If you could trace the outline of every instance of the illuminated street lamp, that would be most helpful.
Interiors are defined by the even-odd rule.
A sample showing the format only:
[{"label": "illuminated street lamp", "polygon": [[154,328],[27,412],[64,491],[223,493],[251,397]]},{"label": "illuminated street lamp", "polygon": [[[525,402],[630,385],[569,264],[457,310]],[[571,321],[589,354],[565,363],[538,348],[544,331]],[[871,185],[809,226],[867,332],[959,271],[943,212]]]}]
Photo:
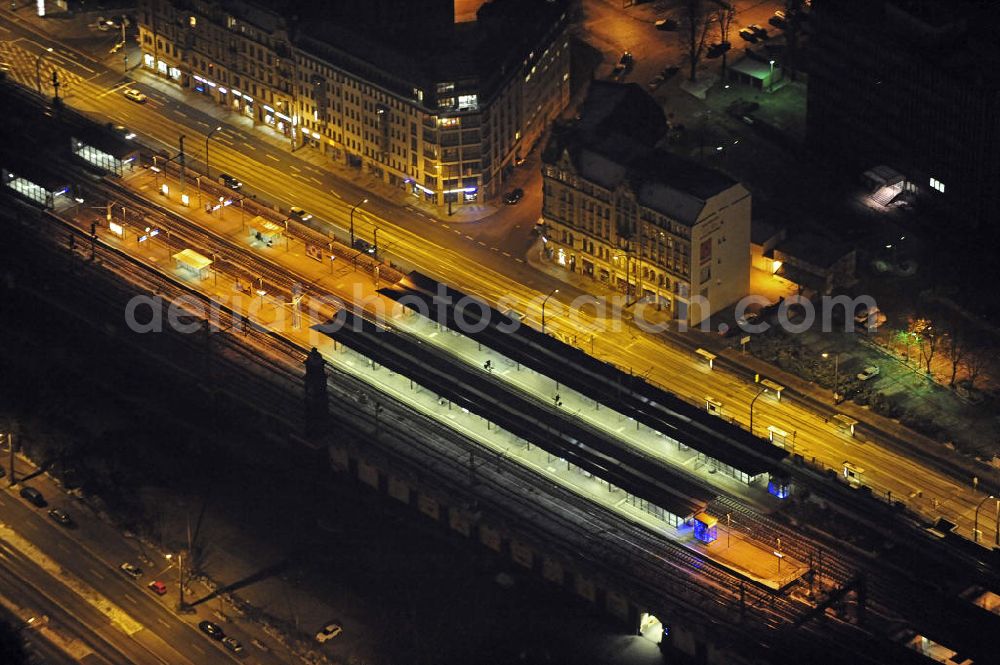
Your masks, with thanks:
[{"label": "illuminated street lamp", "polygon": [[211,179],[211,175],[209,161],[209,141],[213,134],[221,130],[223,126],[218,126],[213,129],[206,135],[205,142],[206,174],[209,179]]},{"label": "illuminated street lamp", "polygon": [[[978,528],[979,512],[983,505],[986,501],[995,499],[994,495],[989,495],[982,500],[978,505],[975,512],[973,535],[974,542],[978,543],[980,532]],[[997,512],[1000,516],[1000,500],[997,500]],[[996,540],[1000,543],[1000,532],[997,533]]]},{"label": "illuminated street lamp", "polygon": [[750,403],[749,410],[749,423],[750,433],[753,434],[754,433],[753,422],[753,411],[754,405],[757,400],[767,389],[766,387],[762,387],[757,393]]},{"label": "illuminated street lamp", "polygon": [[773,91],[773,79],[775,60],[769,60],[770,67],[769,82],[769,91]]},{"label": "illuminated street lamp", "polygon": [[[186,607],[184,599],[183,557],[183,553],[179,552],[177,555],[178,579],[178,587],[179,591],[178,600],[178,611],[182,612]],[[164,556],[167,560],[172,562],[174,554],[169,553]]]},{"label": "illuminated street lamp", "polygon": [[542,303],[541,310],[541,314],[542,334],[545,334],[546,321],[545,316],[545,308],[548,301],[554,294],[559,292],[559,288],[555,288],[545,298]]},{"label": "illuminated street lamp", "polygon": [[350,213],[350,239],[351,247],[354,248],[355,239],[354,214],[357,208],[367,203],[369,199],[365,198],[360,202],[352,207]]},{"label": "illuminated street lamp", "polygon": [[42,92],[41,87],[41,80],[40,69],[41,63],[47,52],[48,53],[54,52],[52,47],[46,48],[46,53],[42,53],[37,56],[36,61],[36,84],[37,90],[39,94]]},{"label": "illuminated street lamp", "polygon": [[[835,366],[835,378],[833,390],[834,396],[834,400],[835,404],[839,398],[839,352],[834,354]],[[824,359],[828,359],[830,354],[826,352],[821,354]]]}]

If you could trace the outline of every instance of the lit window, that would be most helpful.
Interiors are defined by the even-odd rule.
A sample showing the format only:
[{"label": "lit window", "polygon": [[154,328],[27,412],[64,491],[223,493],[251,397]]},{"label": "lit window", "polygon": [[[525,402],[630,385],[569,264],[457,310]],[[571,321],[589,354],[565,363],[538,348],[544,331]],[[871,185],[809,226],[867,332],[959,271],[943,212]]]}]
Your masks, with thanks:
[{"label": "lit window", "polygon": [[191,28],[195,28],[197,23],[197,20],[195,16],[190,16],[189,19],[189,25]]},{"label": "lit window", "polygon": [[453,91],[455,86],[453,82],[446,82],[444,83],[438,83],[436,87],[437,91],[439,95],[448,93]]},{"label": "lit window", "polygon": [[460,122],[459,118],[455,117],[448,117],[446,118],[441,118],[439,123],[441,127],[454,127],[458,126]]},{"label": "lit window", "polygon": [[941,193],[945,193],[945,184],[937,179],[932,177],[930,180],[930,186],[934,189]]}]

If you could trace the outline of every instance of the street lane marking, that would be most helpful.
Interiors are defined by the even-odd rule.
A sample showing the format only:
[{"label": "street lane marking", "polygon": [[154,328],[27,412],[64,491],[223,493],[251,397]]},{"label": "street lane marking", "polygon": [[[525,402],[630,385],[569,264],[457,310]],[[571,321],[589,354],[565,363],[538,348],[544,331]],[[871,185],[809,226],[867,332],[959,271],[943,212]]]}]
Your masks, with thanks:
[{"label": "street lane marking", "polygon": [[318,185],[322,185],[323,183],[318,179],[310,175],[308,179],[314,182]]},{"label": "street lane marking", "polygon": [[466,234],[464,237],[467,239],[471,240],[475,239],[470,235]]},{"label": "street lane marking", "polygon": [[502,252],[503,255],[509,258],[511,258],[511,254],[507,252]]},{"label": "street lane marking", "polygon": [[190,646],[202,654],[205,655],[206,652],[199,646],[194,643],[191,643]]},{"label": "street lane marking", "polygon": [[173,112],[176,114],[186,118],[187,117],[188,117],[185,113],[180,110],[176,109],[173,109]]},{"label": "street lane marking", "polygon": [[98,98],[102,98],[107,95],[124,89],[131,86],[130,82],[126,82],[115,86],[97,95]]},{"label": "street lane marking", "polygon": [[88,568],[88,569],[93,575],[102,580],[107,579],[100,572],[93,568]]},{"label": "street lane marking", "polygon": [[300,169],[293,165],[289,165],[289,169],[301,173],[301,169]]},{"label": "street lane marking", "polygon": [[244,141],[244,142],[241,143],[248,148],[253,149],[255,149],[256,148],[252,145]]},{"label": "street lane marking", "polygon": [[524,259],[520,258],[515,258],[515,262],[516,261],[520,263],[525,263]]},{"label": "street lane marking", "polygon": [[138,602],[134,597],[127,593],[123,593],[123,598],[124,598],[132,602],[137,604]]},{"label": "street lane marking", "polygon": [[171,627],[169,623],[165,621],[161,618],[160,617],[156,617],[157,622],[164,626],[164,627],[169,628]]},{"label": "street lane marking", "polygon": [[478,241],[478,244],[481,246],[485,247],[487,245],[484,242],[480,241]]},{"label": "street lane marking", "polygon": [[343,197],[338,193],[334,190],[330,190],[333,195],[337,198],[342,199]]},{"label": "street lane marking", "polygon": [[280,159],[268,153],[265,153],[265,156],[275,161],[281,162],[280,161]]}]

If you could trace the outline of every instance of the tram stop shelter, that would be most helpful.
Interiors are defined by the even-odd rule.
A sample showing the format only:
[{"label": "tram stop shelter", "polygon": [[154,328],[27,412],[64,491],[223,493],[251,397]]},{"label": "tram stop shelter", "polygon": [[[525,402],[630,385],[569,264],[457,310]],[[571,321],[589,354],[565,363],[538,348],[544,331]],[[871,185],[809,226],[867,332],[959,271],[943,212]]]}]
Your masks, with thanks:
[{"label": "tram stop shelter", "polygon": [[134,169],[139,160],[139,149],[136,144],[116,134],[112,130],[105,127],[95,125],[83,127],[74,127],[71,139],[71,149],[73,154],[94,166],[120,177]]},{"label": "tram stop shelter", "polygon": [[200,279],[205,279],[207,269],[211,266],[212,261],[206,257],[190,249],[185,249],[173,255],[173,258],[178,268],[183,268],[194,274]]},{"label": "tram stop shelter", "polygon": [[69,182],[48,169],[42,164],[34,164],[26,160],[14,158],[13,153],[3,156],[3,164],[0,164],[0,180],[3,186],[16,192],[22,197],[49,210],[62,210],[73,204]]},{"label": "tram stop shelter", "polygon": [[255,240],[268,246],[272,246],[277,241],[281,239],[285,230],[283,226],[268,220],[263,217],[258,215],[253,218],[249,224],[249,233],[251,241]]}]

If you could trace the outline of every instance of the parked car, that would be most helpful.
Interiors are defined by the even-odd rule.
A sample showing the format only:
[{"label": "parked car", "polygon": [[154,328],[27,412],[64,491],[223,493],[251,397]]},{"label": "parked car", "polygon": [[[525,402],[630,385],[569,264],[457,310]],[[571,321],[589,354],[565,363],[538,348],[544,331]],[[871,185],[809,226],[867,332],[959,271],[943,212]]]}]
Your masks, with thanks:
[{"label": "parked car", "polygon": [[786,23],[786,16],[784,12],[780,10],[774,12],[774,15],[770,18],[768,22],[772,25],[778,28],[783,28]]},{"label": "parked car", "polygon": [[199,622],[198,627],[201,631],[213,639],[221,641],[225,638],[225,634],[221,627],[214,623],[206,620]]},{"label": "parked car", "polygon": [[720,57],[731,49],[731,43],[727,42],[723,42],[719,43],[715,43],[709,46],[706,54],[707,58],[712,59]]},{"label": "parked car", "polygon": [[20,496],[28,501],[38,507],[44,507],[48,504],[40,491],[32,487],[26,486],[20,490]]},{"label": "parked car", "polygon": [[758,39],[757,35],[751,29],[747,28],[741,28],[738,34],[741,38],[748,42],[752,43],[756,43]]},{"label": "parked car", "polygon": [[137,566],[128,562],[124,562],[119,567],[121,571],[130,577],[134,579],[138,579],[143,573],[142,569]]},{"label": "parked car", "polygon": [[666,80],[668,80],[674,76],[680,71],[680,66],[673,65],[665,68],[659,73]]},{"label": "parked car", "polygon": [[662,74],[658,74],[647,84],[648,90],[652,91],[656,90],[665,80]]},{"label": "parked car", "polygon": [[219,174],[219,182],[230,189],[237,190],[242,189],[243,183],[236,178],[226,173]]},{"label": "parked car", "polygon": [[99,30],[104,31],[115,29],[119,29],[122,26],[119,22],[112,18],[106,18],[102,16],[98,16],[96,22],[96,26]]},{"label": "parked car", "polygon": [[226,649],[233,653],[238,655],[243,653],[244,649],[242,645],[239,641],[232,637],[225,637],[222,641],[222,643]]},{"label": "parked car", "polygon": [[356,238],[354,242],[354,247],[356,250],[370,254],[375,254],[375,249],[373,245],[360,238]]},{"label": "parked car", "polygon": [[666,18],[657,20],[654,25],[657,30],[668,31],[675,31],[679,28],[678,20]]},{"label": "parked car", "polygon": [[317,633],[315,636],[316,641],[320,643],[324,643],[329,640],[333,639],[338,636],[344,631],[339,621],[335,621],[327,624],[321,629]]},{"label": "parked car", "polygon": [[139,103],[145,103],[148,99],[146,95],[137,89],[133,88],[128,88],[123,91],[124,96],[132,101]]},{"label": "parked car", "polygon": [[152,581],[147,585],[149,589],[158,595],[162,596],[167,593],[167,588],[165,584],[161,581]]},{"label": "parked car", "polygon": [[857,374],[858,380],[862,381],[866,381],[880,374],[880,368],[876,366],[869,366],[865,367],[863,371]]},{"label": "parked car", "polygon": [[512,205],[517,204],[523,197],[525,191],[521,188],[517,188],[505,194],[504,199],[504,204]]},{"label": "parked car", "polygon": [[634,63],[634,59],[630,51],[624,51],[614,68],[612,74],[612,78],[619,78],[625,75]]},{"label": "parked car", "polygon": [[68,527],[74,526],[74,523],[70,516],[64,511],[57,508],[53,508],[48,511],[48,516],[61,525]]},{"label": "parked car", "polygon": [[300,221],[304,222],[312,219],[313,215],[307,212],[302,208],[293,206],[290,210],[290,216]]},{"label": "parked car", "polygon": [[752,24],[746,27],[758,38],[764,40],[768,39],[769,36],[767,30],[756,24]]}]

